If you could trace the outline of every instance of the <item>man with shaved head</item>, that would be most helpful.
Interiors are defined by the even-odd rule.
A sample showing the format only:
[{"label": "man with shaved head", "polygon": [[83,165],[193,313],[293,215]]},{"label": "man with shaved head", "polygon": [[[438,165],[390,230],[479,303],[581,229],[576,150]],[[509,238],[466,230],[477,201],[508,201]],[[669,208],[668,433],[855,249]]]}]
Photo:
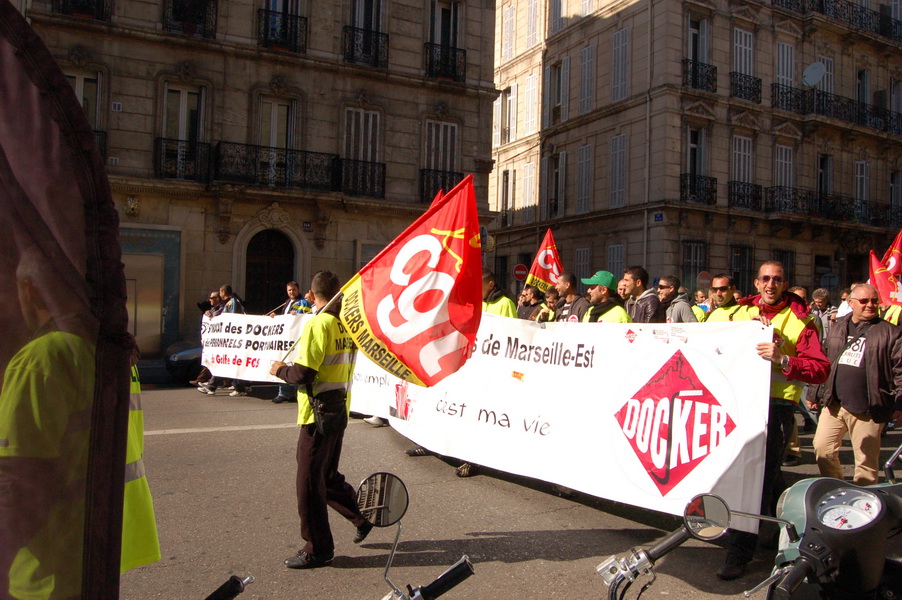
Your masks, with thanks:
[{"label": "man with shaved head", "polygon": [[877,483],[877,478],[881,431],[886,422],[902,420],[902,329],[880,318],[878,292],[871,284],[859,284],[852,289],[848,300],[852,313],[836,319],[824,343],[827,356],[831,363],[831,370],[824,387],[824,408],[821,414],[814,440],[814,448],[821,475],[843,480],[843,472],[838,458],[843,439],[848,432],[851,441],[855,464],[853,482],[858,485],[871,485]]}]

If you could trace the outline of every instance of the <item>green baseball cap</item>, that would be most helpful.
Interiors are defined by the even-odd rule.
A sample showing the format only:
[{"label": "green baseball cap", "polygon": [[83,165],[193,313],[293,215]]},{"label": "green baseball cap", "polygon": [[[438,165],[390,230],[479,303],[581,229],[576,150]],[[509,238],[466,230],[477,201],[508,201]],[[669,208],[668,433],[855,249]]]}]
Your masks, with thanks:
[{"label": "green baseball cap", "polygon": [[612,291],[616,291],[617,287],[617,282],[613,274],[610,272],[601,270],[595,273],[591,278],[585,279],[581,279],[581,283],[588,285],[600,285],[605,287]]}]

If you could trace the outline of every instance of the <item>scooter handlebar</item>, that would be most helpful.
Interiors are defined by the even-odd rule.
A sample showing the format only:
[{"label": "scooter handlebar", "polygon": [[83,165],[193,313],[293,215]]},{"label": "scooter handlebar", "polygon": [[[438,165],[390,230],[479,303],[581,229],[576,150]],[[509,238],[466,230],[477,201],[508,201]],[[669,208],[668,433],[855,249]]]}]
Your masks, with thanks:
[{"label": "scooter handlebar", "polygon": [[647,550],[646,553],[652,564],[679,546],[691,537],[688,531],[684,526],[671,533],[652,547]]},{"label": "scooter handlebar", "polygon": [[789,600],[797,589],[809,574],[814,573],[814,566],[806,559],[802,557],[797,559],[789,570],[776,585],[770,597],[774,600]]},{"label": "scooter handlebar", "polygon": [[448,591],[475,573],[472,563],[467,555],[463,555],[458,561],[431,583],[419,589],[419,593],[423,600],[434,600]]}]

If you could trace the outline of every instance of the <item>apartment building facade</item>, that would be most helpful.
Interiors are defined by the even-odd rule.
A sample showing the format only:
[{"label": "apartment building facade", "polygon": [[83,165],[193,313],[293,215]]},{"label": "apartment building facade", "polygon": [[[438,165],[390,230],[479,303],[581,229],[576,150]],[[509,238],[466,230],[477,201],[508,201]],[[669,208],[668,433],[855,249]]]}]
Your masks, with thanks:
[{"label": "apartment building facade", "polygon": [[44,40],[70,80],[96,132],[119,213],[132,323],[145,354],[158,354],[174,341],[198,337],[200,314],[194,305],[222,284],[230,284],[245,301],[249,312],[264,313],[284,301],[285,283],[295,278],[304,286],[317,270],[330,269],[347,279],[426,209],[439,189],[449,189],[467,173],[474,172],[481,211],[487,212],[487,187],[491,161],[491,104],[495,96],[491,64],[495,11],[474,0],[229,0],[19,0],[19,8]]},{"label": "apartment building facade", "polygon": [[771,259],[783,261],[793,284],[836,289],[867,278],[867,253],[873,248],[880,256],[902,225],[902,10],[897,0],[888,6],[843,0],[640,0],[632,3],[595,0],[505,0],[498,5],[495,80],[501,94],[494,107],[493,154],[496,166],[489,185],[490,205],[500,213],[492,232],[496,240],[495,270],[507,276],[517,263],[530,264],[547,227],[552,227],[565,267],[584,277],[601,268],[620,274],[628,265],[644,264],[654,278],[674,273],[691,289],[702,274],[731,273],[742,292],[751,293],[758,264]]}]

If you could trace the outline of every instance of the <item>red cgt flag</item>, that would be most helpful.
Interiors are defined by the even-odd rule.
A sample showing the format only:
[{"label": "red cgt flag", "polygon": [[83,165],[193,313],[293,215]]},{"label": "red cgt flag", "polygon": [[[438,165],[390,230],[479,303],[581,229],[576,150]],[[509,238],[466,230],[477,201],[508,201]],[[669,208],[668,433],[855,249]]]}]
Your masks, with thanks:
[{"label": "red cgt flag", "polygon": [[896,237],[885,253],[881,262],[890,274],[898,281],[902,272],[902,229]]},{"label": "red cgt flag", "polygon": [[431,386],[457,371],[469,358],[481,317],[482,285],[481,248],[473,178],[469,175],[444,196],[439,193],[429,210],[386,247],[342,288],[344,295],[340,316],[360,351],[385,370],[404,380],[423,386]]},{"label": "red cgt flag", "polygon": [[871,283],[877,289],[881,304],[902,304],[902,296],[899,291],[898,279],[877,257],[874,251],[870,250],[870,257],[869,274]]},{"label": "red cgt flag", "polygon": [[525,283],[534,286],[544,293],[549,288],[555,285],[558,277],[563,270],[555,242],[550,228],[549,228],[528,274]]}]

